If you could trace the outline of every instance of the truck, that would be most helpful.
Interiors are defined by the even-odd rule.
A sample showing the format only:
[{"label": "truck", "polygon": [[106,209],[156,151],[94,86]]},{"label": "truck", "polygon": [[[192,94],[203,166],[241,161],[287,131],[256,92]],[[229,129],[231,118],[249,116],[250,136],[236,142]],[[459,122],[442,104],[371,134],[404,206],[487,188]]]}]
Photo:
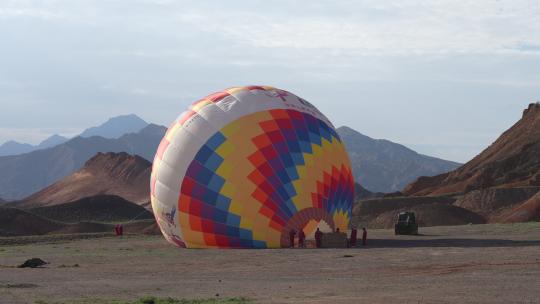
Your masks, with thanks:
[{"label": "truck", "polygon": [[418,233],[418,225],[416,222],[415,213],[413,212],[402,212],[397,215],[397,221],[395,224],[395,235],[417,235]]}]

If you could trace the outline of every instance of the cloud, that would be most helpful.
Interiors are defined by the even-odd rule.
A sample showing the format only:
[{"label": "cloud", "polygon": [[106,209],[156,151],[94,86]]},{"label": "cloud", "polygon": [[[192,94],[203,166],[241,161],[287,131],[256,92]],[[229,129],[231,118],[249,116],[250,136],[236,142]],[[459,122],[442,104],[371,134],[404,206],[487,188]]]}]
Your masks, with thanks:
[{"label": "cloud", "polygon": [[[278,0],[269,3],[262,1],[229,1],[221,3],[205,1],[174,1],[158,0],[132,1],[128,4],[117,2],[87,1],[65,1],[8,1],[0,5],[0,17],[30,17],[48,19],[62,19],[71,23],[88,23],[99,27],[120,28],[124,30],[178,39],[191,38],[194,42],[203,35],[212,35],[233,45],[263,49],[285,49],[323,52],[324,56],[357,56],[483,54],[537,52],[540,44],[540,24],[537,20],[540,6],[537,0],[479,0],[455,1],[451,0],[411,1],[390,0],[386,1],[342,1],[331,3],[321,0],[308,1]],[[163,55],[163,50],[137,50],[127,49],[134,56],[152,56],[152,51]],[[179,53],[177,48],[172,53]]]},{"label": "cloud", "polygon": [[[193,9],[177,14],[179,22],[204,31],[214,33],[243,45],[259,48],[282,48],[326,51],[326,55],[342,56],[344,53],[364,56],[446,54],[487,54],[525,51],[520,45],[534,45],[540,42],[540,24],[537,20],[538,10],[530,9],[539,6],[537,1],[449,1],[442,1],[387,1],[381,2],[377,1],[347,2],[347,7],[339,6],[340,11],[323,15],[311,15],[292,12],[272,15],[263,10],[255,12],[233,8],[229,10],[222,8],[210,11]],[[387,13],[370,15],[366,12],[378,11]]]},{"label": "cloud", "polygon": [[[149,121],[167,124],[190,103],[211,92],[234,85],[269,84],[293,91],[314,103],[332,118],[336,125],[346,124],[370,135],[407,143],[449,145],[477,143],[485,145],[521,116],[522,104],[537,99],[540,86],[540,21],[540,3],[536,0],[429,0],[339,0],[275,0],[225,1],[191,0],[76,1],[66,0],[0,0],[0,99],[3,134],[11,139],[36,141],[47,135],[34,128],[45,126],[63,130],[67,128],[84,128],[110,117],[124,112],[144,113]],[[490,137],[475,138],[482,125]],[[452,136],[444,135],[450,128],[457,133]]]}]

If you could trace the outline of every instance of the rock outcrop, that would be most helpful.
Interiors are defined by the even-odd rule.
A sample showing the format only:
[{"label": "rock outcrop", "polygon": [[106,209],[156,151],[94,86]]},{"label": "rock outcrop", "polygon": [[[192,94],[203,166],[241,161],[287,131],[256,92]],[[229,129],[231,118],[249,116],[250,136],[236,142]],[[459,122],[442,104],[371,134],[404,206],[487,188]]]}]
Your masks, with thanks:
[{"label": "rock outcrop", "polygon": [[494,143],[468,163],[451,172],[432,177],[421,177],[404,189],[404,194],[412,196],[427,195],[436,195],[452,193],[464,193],[476,190],[494,187],[503,188],[534,186],[540,186],[540,104],[534,103],[525,110],[522,118],[513,126],[499,137]]}]

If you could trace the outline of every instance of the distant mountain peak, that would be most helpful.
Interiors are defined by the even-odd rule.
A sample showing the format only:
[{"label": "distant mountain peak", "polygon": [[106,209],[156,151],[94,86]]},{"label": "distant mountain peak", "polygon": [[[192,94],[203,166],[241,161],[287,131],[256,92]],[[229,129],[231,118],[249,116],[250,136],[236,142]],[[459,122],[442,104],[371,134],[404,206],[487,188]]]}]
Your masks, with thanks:
[{"label": "distant mountain peak", "polygon": [[31,145],[26,143],[20,143],[11,139],[0,146],[0,156],[15,155],[29,152],[33,150],[34,146]]},{"label": "distant mountain peak", "polygon": [[137,133],[148,125],[148,123],[138,116],[134,114],[129,114],[125,115],[122,115],[110,118],[105,122],[98,126],[89,128],[82,132],[79,136],[84,137],[100,136],[106,138],[115,139],[129,133]]},{"label": "distant mountain peak", "polygon": [[148,160],[136,155],[131,155],[125,152],[116,153],[110,152],[105,153],[99,152],[88,160],[81,169],[75,172],[59,181],[37,192],[18,203],[20,207],[47,205],[54,205],[68,202],[91,196],[102,194],[107,194],[118,195],[133,202],[142,203],[146,203],[149,199],[149,182],[151,171],[151,164]]},{"label": "distant mountain peak", "polygon": [[382,192],[387,193],[399,191],[408,184],[420,176],[425,175],[431,176],[450,171],[459,166],[459,164],[452,162],[420,154],[405,146],[383,139],[375,139],[365,135],[347,126],[341,126],[337,131],[345,145],[348,151],[353,167],[353,173],[357,182],[363,187],[373,192]]},{"label": "distant mountain peak", "polygon": [[68,138],[61,136],[57,134],[54,134],[49,137],[41,142],[36,148],[39,149],[43,149],[55,146],[63,143],[67,141],[69,139]]}]

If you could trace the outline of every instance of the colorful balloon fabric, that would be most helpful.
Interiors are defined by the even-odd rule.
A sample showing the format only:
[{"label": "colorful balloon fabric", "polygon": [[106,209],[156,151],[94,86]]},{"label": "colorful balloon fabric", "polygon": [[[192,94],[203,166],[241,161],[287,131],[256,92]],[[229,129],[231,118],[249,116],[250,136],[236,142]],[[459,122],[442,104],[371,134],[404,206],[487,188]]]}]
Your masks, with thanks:
[{"label": "colorful balloon fabric", "polygon": [[349,225],[354,194],[354,183],[349,158],[341,139],[328,119],[308,102],[286,91],[266,86],[233,87],[211,95],[195,103],[170,126],[159,147],[154,160],[151,181],[151,201],[153,210],[162,233],[168,241],[180,247],[195,248],[280,248],[289,246],[289,231],[303,229],[307,236],[322,222],[331,228],[345,231]]}]

